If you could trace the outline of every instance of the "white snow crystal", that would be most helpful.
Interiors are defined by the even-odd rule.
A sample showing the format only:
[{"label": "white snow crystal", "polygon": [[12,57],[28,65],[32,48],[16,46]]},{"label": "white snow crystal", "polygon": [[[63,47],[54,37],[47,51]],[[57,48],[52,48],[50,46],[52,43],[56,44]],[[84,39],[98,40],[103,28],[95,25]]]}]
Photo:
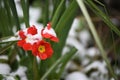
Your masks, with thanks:
[{"label": "white snow crystal", "polygon": [[8,56],[4,55],[2,55],[1,54],[0,59],[3,59],[8,60]]},{"label": "white snow crystal", "polygon": [[98,49],[94,47],[91,47],[93,48],[89,48],[87,51],[87,54],[85,54],[91,57],[95,57],[93,56],[98,55],[100,54]]},{"label": "white snow crystal", "polygon": [[74,72],[70,74],[66,77],[66,79],[64,80],[89,80],[85,74],[80,72]]},{"label": "white snow crystal", "polygon": [[4,64],[6,63],[2,64],[4,63],[0,63],[0,74],[9,74],[11,69],[8,64]]},{"label": "white snow crystal", "polygon": [[19,37],[12,36],[12,37],[5,39],[1,41],[0,42],[4,42],[15,41],[20,40]]},{"label": "white snow crystal", "polygon": [[106,65],[103,63],[105,62],[95,61],[94,62],[87,66],[84,70],[86,72],[92,69],[93,68],[97,68],[99,72],[103,74],[107,74],[108,72],[106,68]]},{"label": "white snow crystal", "polygon": [[19,80],[27,80],[27,78],[25,72],[27,69],[26,67],[20,66],[16,72],[13,72],[9,75],[16,76],[14,75],[19,75],[21,79]]}]

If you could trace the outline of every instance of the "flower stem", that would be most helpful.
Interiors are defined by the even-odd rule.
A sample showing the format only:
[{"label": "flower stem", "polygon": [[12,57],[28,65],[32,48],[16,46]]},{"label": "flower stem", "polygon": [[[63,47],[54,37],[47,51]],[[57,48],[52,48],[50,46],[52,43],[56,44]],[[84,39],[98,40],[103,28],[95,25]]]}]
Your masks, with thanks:
[{"label": "flower stem", "polygon": [[88,13],[88,12],[84,4],[83,0],[75,0],[78,2],[78,6],[79,5],[84,16],[85,17],[90,29],[93,36],[96,42],[96,45],[97,43],[99,50],[100,48],[101,54],[106,63],[111,75],[117,80],[117,77],[114,73],[109,61],[107,58],[107,56],[105,50],[104,50],[101,42],[95,29],[95,28],[94,24],[93,24],[89,14]]}]

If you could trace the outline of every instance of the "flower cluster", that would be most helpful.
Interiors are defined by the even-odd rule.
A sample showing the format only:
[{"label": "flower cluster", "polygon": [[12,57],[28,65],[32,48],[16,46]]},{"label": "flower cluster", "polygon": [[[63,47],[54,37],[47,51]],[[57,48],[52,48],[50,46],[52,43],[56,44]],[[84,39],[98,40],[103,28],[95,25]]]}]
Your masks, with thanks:
[{"label": "flower cluster", "polygon": [[20,38],[20,39],[17,43],[18,46],[23,48],[23,49],[27,51],[27,50],[31,50],[33,55],[36,56],[40,57],[41,60],[44,60],[52,56],[53,52],[53,50],[50,43],[44,40],[45,39],[50,39],[51,41],[58,42],[59,40],[57,37],[55,32],[53,28],[52,28],[50,23],[49,22],[45,28],[43,28],[37,27],[33,25],[34,26],[30,26],[30,27],[23,30],[18,31],[18,35]]}]

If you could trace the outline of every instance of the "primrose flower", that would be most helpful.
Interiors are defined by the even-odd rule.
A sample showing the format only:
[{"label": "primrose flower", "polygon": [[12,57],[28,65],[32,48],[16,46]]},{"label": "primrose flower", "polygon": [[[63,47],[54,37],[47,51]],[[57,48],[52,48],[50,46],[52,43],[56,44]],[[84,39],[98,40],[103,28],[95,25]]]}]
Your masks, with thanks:
[{"label": "primrose flower", "polygon": [[34,44],[33,45],[32,52],[34,56],[36,56],[40,57],[41,60],[44,60],[52,56],[53,52],[52,48],[50,44],[50,43],[47,42],[43,40],[42,40]]},{"label": "primrose flower", "polygon": [[48,23],[46,27],[43,29],[42,28],[41,34],[43,38],[47,38],[55,42],[58,42],[59,40],[56,35],[55,31],[54,31],[52,27],[51,29],[51,23]]},{"label": "primrose flower", "polygon": [[[42,36],[41,35],[39,35],[40,33],[38,32],[38,29],[34,25],[24,30],[21,30],[18,32],[18,34],[21,39],[21,40],[18,41],[17,44],[18,46],[22,47],[24,50],[31,50],[32,49],[32,45],[40,40],[42,40]],[[39,34],[38,33],[39,33]]]},{"label": "primrose flower", "polygon": [[33,24],[33,26],[27,29],[27,33],[33,35],[37,34],[37,30],[35,26]]},{"label": "primrose flower", "polygon": [[30,28],[23,29],[25,30],[20,30],[18,33],[18,37],[19,35],[20,39],[17,43],[18,46],[23,48],[23,49],[27,51],[28,50],[32,51],[32,53],[34,56],[38,56],[41,60],[44,60],[51,57],[53,53],[53,50],[50,43],[45,41],[44,38],[50,39],[51,40],[55,42],[58,42],[59,40],[57,37],[55,32],[53,28],[51,28],[51,24],[49,22],[45,28],[44,28],[33,26],[35,25],[28,27]]}]

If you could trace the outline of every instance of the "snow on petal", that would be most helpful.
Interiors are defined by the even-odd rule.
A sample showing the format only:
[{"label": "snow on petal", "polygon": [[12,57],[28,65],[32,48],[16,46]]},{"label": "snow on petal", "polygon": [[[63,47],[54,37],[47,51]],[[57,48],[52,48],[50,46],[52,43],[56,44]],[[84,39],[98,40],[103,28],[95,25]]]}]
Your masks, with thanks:
[{"label": "snow on petal", "polygon": [[47,38],[48,38],[53,41],[58,42],[59,40],[57,37],[55,32],[53,28],[51,28],[50,22],[48,25],[47,23],[47,25],[41,32],[42,37]]}]

